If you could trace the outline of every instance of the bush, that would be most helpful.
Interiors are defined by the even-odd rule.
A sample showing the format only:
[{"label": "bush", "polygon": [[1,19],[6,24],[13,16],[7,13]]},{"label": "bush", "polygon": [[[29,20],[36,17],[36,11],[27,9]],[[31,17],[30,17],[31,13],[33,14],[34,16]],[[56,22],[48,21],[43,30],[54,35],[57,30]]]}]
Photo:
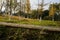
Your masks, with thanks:
[{"label": "bush", "polygon": [[54,32],[45,30],[47,31],[44,31],[48,34],[43,34],[39,33],[42,31],[37,29],[32,29],[20,28],[13,28],[3,27],[1,28],[0,26],[0,40],[60,40],[60,32]]}]

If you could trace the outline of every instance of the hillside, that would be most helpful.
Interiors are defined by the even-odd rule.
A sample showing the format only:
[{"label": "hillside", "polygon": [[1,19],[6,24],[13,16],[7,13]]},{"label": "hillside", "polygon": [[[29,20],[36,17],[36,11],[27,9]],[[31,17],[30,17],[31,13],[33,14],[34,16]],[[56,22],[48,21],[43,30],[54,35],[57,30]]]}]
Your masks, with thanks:
[{"label": "hillside", "polygon": [[[24,18],[24,17],[10,16],[10,18],[9,18],[9,16],[0,16],[0,22],[17,23],[18,24],[40,25],[40,26],[60,26],[60,22],[57,22],[57,21],[43,20],[41,21],[39,19],[28,19],[28,18]],[[10,19],[10,20],[9,20]]]}]

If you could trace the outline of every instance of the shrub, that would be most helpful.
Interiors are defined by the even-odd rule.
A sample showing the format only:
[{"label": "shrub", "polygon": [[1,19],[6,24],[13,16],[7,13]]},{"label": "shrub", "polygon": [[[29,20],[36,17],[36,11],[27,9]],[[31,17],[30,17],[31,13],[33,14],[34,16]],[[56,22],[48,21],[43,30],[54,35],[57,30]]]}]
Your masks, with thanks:
[{"label": "shrub", "polygon": [[[42,33],[41,35],[41,30],[36,29],[32,29],[20,28],[13,28],[3,27],[1,28],[0,26],[0,40],[60,40],[60,32],[47,31],[47,29],[45,32],[48,34],[44,34]],[[45,31],[43,31],[43,32],[44,32]]]}]

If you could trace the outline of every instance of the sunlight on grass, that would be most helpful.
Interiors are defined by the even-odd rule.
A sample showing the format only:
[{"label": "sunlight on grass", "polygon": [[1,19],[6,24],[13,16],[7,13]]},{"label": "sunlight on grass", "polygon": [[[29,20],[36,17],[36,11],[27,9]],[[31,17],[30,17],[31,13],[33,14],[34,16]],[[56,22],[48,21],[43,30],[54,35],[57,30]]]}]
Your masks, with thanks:
[{"label": "sunlight on grass", "polygon": [[45,20],[39,21],[41,20],[36,19],[32,19],[22,18],[20,16],[20,20],[19,17],[14,16],[16,17],[11,17],[11,20],[8,20],[8,17],[4,17],[0,16],[0,22],[4,22],[11,23],[24,24],[29,24],[34,25],[47,26],[60,26],[60,24],[57,23],[57,22]]}]

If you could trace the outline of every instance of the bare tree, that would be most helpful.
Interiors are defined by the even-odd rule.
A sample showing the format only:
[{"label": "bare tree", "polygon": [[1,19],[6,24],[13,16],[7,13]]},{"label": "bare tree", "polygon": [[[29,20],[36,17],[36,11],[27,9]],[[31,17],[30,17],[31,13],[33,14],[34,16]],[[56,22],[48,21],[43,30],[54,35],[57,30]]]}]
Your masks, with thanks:
[{"label": "bare tree", "polygon": [[44,4],[44,0],[41,0],[41,5],[39,1],[39,0],[38,1],[38,10],[37,8],[38,12],[39,14],[40,12],[40,18],[38,19],[42,20],[42,15],[44,8],[42,8],[50,3],[48,3]]}]

